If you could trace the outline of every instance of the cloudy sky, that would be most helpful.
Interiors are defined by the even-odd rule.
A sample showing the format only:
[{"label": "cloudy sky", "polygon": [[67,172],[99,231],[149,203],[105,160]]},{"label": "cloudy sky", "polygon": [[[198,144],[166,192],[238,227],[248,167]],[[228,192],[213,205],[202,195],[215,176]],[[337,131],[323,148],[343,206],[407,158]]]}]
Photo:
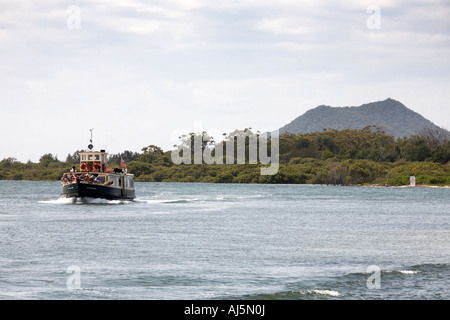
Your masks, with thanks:
[{"label": "cloudy sky", "polygon": [[67,154],[87,147],[90,128],[94,128],[94,144],[97,149],[104,148],[112,154],[127,150],[138,151],[151,143],[170,151],[180,133],[205,130],[213,134],[251,127],[262,130],[276,130],[313,107],[323,104],[334,106],[355,106],[388,98],[396,99],[441,127],[450,128],[450,1],[398,1],[202,0],[161,0],[149,1],[127,0],[59,1],[0,0],[0,103],[2,114],[0,158],[14,157],[21,161],[38,161],[42,154],[51,153],[64,161]]}]

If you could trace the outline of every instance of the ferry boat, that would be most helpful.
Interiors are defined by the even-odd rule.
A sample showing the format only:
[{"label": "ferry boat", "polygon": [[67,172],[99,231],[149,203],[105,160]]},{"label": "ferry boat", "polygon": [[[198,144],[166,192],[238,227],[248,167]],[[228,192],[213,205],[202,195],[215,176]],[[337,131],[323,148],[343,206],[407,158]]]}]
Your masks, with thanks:
[{"label": "ferry boat", "polygon": [[127,200],[131,200],[135,198],[134,178],[134,174],[128,174],[126,165],[122,159],[121,168],[107,169],[107,158],[108,154],[103,150],[97,151],[93,151],[92,138],[92,128],[91,130],[91,138],[88,147],[89,150],[79,152],[80,160],[79,171],[74,165],[70,172],[64,173],[62,178],[63,186],[63,197],[83,197],[102,198],[110,200],[115,200],[120,199]]}]

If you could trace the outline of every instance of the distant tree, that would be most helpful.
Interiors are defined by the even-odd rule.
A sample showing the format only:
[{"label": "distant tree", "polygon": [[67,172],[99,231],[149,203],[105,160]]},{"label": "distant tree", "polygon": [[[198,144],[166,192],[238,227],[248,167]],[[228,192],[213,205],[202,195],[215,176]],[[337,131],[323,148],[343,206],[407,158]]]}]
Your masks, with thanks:
[{"label": "distant tree", "polygon": [[47,153],[43,155],[42,155],[39,160],[40,163],[58,162],[59,162],[59,159],[58,161],[57,156],[53,156],[51,153]]},{"label": "distant tree", "polygon": [[167,164],[169,161],[168,157],[164,155],[164,153],[163,149],[155,145],[150,145],[142,148],[143,153],[142,153],[138,156],[137,160],[145,163],[156,163]]},{"label": "distant tree", "polygon": [[125,152],[114,154],[109,155],[109,163],[113,163],[120,164],[121,160],[122,159],[127,162],[137,160],[139,153],[126,150]]},{"label": "distant tree", "polygon": [[40,157],[39,162],[42,166],[47,167],[51,164],[53,164],[60,163],[60,162],[57,157],[58,156],[54,156],[50,153],[46,153]]},{"label": "distant tree", "polygon": [[155,145],[148,145],[150,146],[144,147],[142,148],[143,154],[160,154],[160,155],[164,154],[164,153],[163,149]]},{"label": "distant tree", "polygon": [[10,167],[12,165],[19,163],[16,158],[12,157],[7,157],[9,158],[3,158],[5,159],[1,160],[0,165],[6,167]]},{"label": "distant tree", "polygon": [[187,134],[184,134],[178,137],[179,143],[174,145],[175,150],[179,150],[183,153],[183,157],[185,151],[190,151],[191,163],[196,163],[196,161],[203,161],[202,158],[203,152],[205,148],[209,148],[215,146],[215,142],[213,137],[209,135],[206,131],[200,133],[196,133],[192,132]]},{"label": "distant tree", "polygon": [[211,136],[205,131],[201,132],[203,133],[196,133],[192,132],[188,134],[181,135],[181,136],[177,138],[179,139],[179,143],[173,146],[176,148],[187,148],[193,151],[194,150],[195,142],[196,140],[200,141],[202,151],[207,147],[215,144],[214,140],[215,139]]},{"label": "distant tree", "polygon": [[435,149],[440,144],[446,142],[450,140],[450,132],[442,128],[438,127],[426,127],[417,133],[416,136],[421,137],[426,141],[430,148]]},{"label": "distant tree", "polygon": [[445,141],[447,142],[442,143],[433,151],[432,155],[432,159],[434,162],[438,162],[442,164],[447,164],[450,160],[450,141]]},{"label": "distant tree", "polygon": [[73,155],[69,154],[67,155],[66,160],[65,162],[73,164],[76,164],[80,162],[79,149],[72,154]]},{"label": "distant tree", "polygon": [[415,136],[407,140],[402,147],[402,151],[401,152],[402,158],[408,161],[424,161],[431,157],[432,151],[425,138],[419,136]]},{"label": "distant tree", "polygon": [[429,151],[431,158],[434,162],[438,162],[444,164],[450,161],[450,133],[446,130],[442,128],[436,127],[427,127],[422,130],[415,136],[412,137],[412,140],[417,139],[421,139],[426,146]]}]

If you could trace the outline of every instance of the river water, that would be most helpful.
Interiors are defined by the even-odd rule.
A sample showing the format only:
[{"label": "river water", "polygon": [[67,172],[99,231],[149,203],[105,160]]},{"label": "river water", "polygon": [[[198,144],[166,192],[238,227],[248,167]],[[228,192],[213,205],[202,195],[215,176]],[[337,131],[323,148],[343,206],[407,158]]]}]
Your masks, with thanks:
[{"label": "river water", "polygon": [[0,299],[156,299],[160,300],[269,299],[439,299],[450,300],[450,188],[344,187],[312,185],[267,185],[176,183],[136,183],[137,200],[131,201],[113,201],[94,199],[61,199],[61,182],[0,181]]}]

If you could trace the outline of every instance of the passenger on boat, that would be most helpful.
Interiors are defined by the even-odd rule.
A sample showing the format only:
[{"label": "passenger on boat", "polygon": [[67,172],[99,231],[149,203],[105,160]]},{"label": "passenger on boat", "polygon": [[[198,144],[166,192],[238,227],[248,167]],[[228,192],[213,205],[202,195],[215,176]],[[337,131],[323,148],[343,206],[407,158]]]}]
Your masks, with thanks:
[{"label": "passenger on boat", "polygon": [[74,165],[70,171],[71,172],[76,172],[76,169]]},{"label": "passenger on boat", "polygon": [[61,180],[62,180],[64,185],[67,184],[71,183],[76,180],[75,176],[71,174],[64,174]]}]

